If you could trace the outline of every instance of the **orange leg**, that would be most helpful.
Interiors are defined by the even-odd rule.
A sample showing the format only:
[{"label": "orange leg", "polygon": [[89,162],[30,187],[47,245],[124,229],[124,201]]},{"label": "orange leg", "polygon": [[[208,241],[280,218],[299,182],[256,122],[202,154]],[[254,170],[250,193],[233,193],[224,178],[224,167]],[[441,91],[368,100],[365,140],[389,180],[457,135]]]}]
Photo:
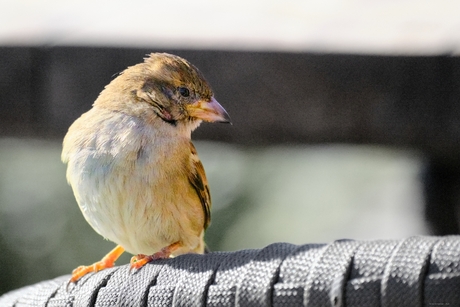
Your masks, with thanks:
[{"label": "orange leg", "polygon": [[131,266],[131,269],[138,269],[140,268],[149,262],[159,259],[165,259],[169,258],[174,251],[181,247],[181,243],[177,242],[163,248],[158,252],[152,255],[145,255],[141,254],[132,257],[130,262]]},{"label": "orange leg", "polygon": [[124,248],[118,245],[99,261],[91,265],[87,266],[81,266],[73,270],[70,282],[75,282],[85,275],[91,272],[96,272],[104,269],[109,268],[114,266],[115,262],[121,255],[124,251]]}]

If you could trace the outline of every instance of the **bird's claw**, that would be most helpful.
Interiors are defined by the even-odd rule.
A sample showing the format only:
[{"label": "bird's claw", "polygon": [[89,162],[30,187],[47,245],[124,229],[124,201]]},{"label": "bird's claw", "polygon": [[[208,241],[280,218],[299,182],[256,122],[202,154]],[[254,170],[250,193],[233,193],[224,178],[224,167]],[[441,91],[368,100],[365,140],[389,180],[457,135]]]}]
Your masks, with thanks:
[{"label": "bird's claw", "polygon": [[116,261],[125,250],[120,246],[116,246],[113,250],[108,253],[103,259],[88,266],[80,266],[73,270],[71,278],[69,283],[73,283],[77,281],[82,277],[89,273],[93,272],[97,272],[104,269],[113,267]]},{"label": "bird's claw", "polygon": [[181,246],[179,243],[174,243],[162,249],[158,252],[152,255],[150,255],[138,254],[137,256],[133,256],[130,261],[130,271],[133,269],[138,269],[142,267],[146,264],[152,261],[162,259],[167,259],[171,257],[171,254]]},{"label": "bird's claw", "polygon": [[114,266],[114,262],[110,262],[102,260],[91,265],[87,266],[80,266],[73,270],[70,282],[75,282],[79,280],[82,277],[89,273],[93,272],[97,272],[106,268],[109,268]]}]

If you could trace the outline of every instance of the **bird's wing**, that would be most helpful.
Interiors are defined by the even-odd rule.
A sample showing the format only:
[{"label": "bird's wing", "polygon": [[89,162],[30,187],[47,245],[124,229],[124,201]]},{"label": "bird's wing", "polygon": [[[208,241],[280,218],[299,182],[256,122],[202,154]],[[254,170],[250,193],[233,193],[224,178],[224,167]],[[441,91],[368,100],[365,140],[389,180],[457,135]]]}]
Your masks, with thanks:
[{"label": "bird's wing", "polygon": [[189,181],[196,191],[202,205],[204,214],[204,230],[209,226],[211,219],[211,200],[210,193],[207,180],[203,166],[197,154],[196,147],[190,142],[191,155],[192,165],[192,169],[189,173]]}]

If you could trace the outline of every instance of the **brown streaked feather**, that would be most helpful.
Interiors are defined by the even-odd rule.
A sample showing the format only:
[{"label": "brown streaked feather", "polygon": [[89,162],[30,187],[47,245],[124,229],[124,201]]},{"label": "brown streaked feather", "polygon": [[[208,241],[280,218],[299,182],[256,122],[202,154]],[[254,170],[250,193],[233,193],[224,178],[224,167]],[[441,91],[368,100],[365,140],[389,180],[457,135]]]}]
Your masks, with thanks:
[{"label": "brown streaked feather", "polygon": [[191,158],[192,162],[192,169],[189,173],[189,181],[196,191],[202,205],[204,214],[204,230],[209,226],[211,219],[211,200],[210,193],[207,180],[203,166],[201,162],[198,157],[196,149],[190,141]]}]

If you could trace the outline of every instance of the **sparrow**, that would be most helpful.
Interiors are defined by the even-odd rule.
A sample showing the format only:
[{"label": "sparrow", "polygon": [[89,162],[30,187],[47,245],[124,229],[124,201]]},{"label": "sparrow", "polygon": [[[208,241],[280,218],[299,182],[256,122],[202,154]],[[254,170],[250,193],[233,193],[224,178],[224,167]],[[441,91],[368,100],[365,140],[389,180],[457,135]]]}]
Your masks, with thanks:
[{"label": "sparrow", "polygon": [[211,220],[211,199],[208,184],[203,166],[191,141],[191,133],[203,122],[230,122],[229,115],[214,97],[212,89],[199,70],[186,60],[178,56],[165,53],[152,53],[145,58],[144,62],[127,68],[114,79],[103,89],[90,110],[77,119],[70,127],[63,141],[62,161],[67,164],[66,176],[83,215],[95,231],[105,238],[118,245],[99,261],[89,266],[80,266],[73,271],[70,281],[75,282],[86,274],[114,266],[116,260],[125,251],[134,255],[131,259],[131,268],[136,269],[155,259],[163,259],[187,253],[203,253],[205,248],[203,235]]}]

